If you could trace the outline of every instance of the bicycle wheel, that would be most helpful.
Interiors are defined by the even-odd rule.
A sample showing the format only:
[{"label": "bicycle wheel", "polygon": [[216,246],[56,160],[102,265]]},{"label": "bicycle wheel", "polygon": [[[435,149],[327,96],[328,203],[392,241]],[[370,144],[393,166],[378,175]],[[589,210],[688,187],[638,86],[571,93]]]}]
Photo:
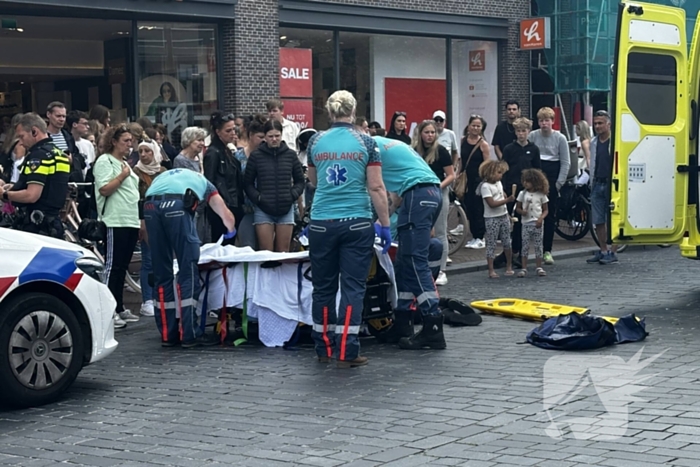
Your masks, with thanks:
[{"label": "bicycle wheel", "polygon": [[[596,245],[600,247],[600,243],[598,238],[597,233],[595,228],[591,228],[591,234],[596,244]],[[628,246],[627,244],[622,244],[618,243],[616,252],[621,253],[625,251]]]},{"label": "bicycle wheel", "polygon": [[584,238],[591,228],[591,206],[581,195],[577,194],[573,196],[573,202],[568,210],[560,208],[558,214],[555,226],[555,232],[561,237],[570,241],[576,241]]},{"label": "bicycle wheel", "polygon": [[133,290],[136,294],[141,294],[140,274],[141,268],[141,252],[138,247],[134,252],[125,277],[125,283],[127,287]]},{"label": "bicycle wheel", "polygon": [[447,223],[448,255],[452,255],[461,249],[464,245],[466,241],[466,236],[467,218],[465,213],[458,201],[454,201],[449,207]]}]

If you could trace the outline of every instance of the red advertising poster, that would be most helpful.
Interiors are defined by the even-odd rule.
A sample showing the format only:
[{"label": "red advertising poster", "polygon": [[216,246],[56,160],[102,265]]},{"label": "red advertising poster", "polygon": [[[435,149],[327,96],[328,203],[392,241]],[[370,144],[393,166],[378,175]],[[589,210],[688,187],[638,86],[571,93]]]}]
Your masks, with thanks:
[{"label": "red advertising poster", "polygon": [[292,121],[299,123],[301,129],[309,128],[313,128],[313,99],[283,99],[285,118]]},{"label": "red advertising poster", "polygon": [[421,122],[426,119],[431,119],[434,111],[439,110],[446,111],[446,82],[442,79],[385,78],[385,107],[387,131],[395,111],[407,112],[407,127],[411,131]]},{"label": "red advertising poster", "polygon": [[280,72],[280,96],[283,98],[293,97],[302,98],[313,98],[312,65],[312,53],[311,49],[280,48],[279,52]]}]

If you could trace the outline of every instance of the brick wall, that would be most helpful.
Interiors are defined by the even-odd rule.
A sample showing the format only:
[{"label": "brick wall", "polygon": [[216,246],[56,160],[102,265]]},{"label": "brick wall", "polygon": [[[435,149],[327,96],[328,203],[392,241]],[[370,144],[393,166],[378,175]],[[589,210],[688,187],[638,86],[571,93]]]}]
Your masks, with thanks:
[{"label": "brick wall", "polygon": [[227,23],[223,29],[223,46],[224,64],[222,69],[224,74],[224,99],[223,108],[236,114],[251,114],[263,111],[265,100],[279,96],[279,74],[278,70],[279,56],[279,40],[278,33],[279,25],[278,4],[277,0],[239,0],[236,9],[236,21]]},{"label": "brick wall", "polygon": [[[235,24],[224,26],[224,108],[238,112],[252,113],[262,110],[265,99],[278,95],[278,13],[277,0],[238,0]],[[409,2],[402,0],[313,0],[318,2],[433,12],[507,18],[510,24],[508,40],[499,43],[499,57],[500,69],[499,86],[502,110],[505,100],[516,99],[522,104],[524,116],[528,114],[530,85],[529,52],[518,51],[518,21],[530,15],[530,0],[416,0]]]}]

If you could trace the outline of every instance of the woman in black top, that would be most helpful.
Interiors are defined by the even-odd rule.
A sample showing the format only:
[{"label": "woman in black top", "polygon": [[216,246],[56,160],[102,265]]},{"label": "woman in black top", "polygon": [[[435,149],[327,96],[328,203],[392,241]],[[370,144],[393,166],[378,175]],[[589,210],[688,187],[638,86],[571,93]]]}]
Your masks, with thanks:
[{"label": "woman in black top", "polygon": [[[227,145],[233,142],[235,135],[235,124],[233,115],[225,115],[217,111],[211,115],[210,121],[211,135],[211,143],[204,154],[204,175],[216,188],[218,192],[224,200],[229,210],[235,215],[237,229],[243,216],[243,179],[241,165]],[[207,213],[211,228],[212,241],[216,242],[227,230],[220,218],[213,210],[207,207]]]},{"label": "woman in black top", "polygon": [[398,111],[393,114],[389,130],[386,136],[387,138],[401,141],[409,145],[411,144],[411,138],[408,134],[406,127],[407,127],[407,119],[406,112]]},{"label": "woman in black top", "polygon": [[462,166],[461,170],[466,171],[467,185],[467,190],[464,196],[463,203],[473,239],[465,247],[481,249],[485,247],[484,239],[485,227],[483,201],[477,193],[477,189],[481,181],[479,174],[479,168],[482,163],[490,159],[490,147],[483,135],[486,127],[486,121],[480,116],[474,115],[469,118],[468,124],[463,133],[460,155]]},{"label": "woman in black top", "polygon": [[425,120],[417,127],[417,136],[412,145],[414,149],[428,164],[440,180],[440,187],[442,191],[443,201],[442,208],[434,226],[435,230],[435,236],[443,243],[443,253],[441,258],[440,271],[437,281],[438,285],[446,284],[445,268],[449,247],[447,236],[447,217],[449,210],[449,187],[455,179],[454,169],[450,153],[437,140],[437,124],[432,120]]},{"label": "woman in black top", "polygon": [[254,223],[260,249],[279,252],[289,252],[294,223],[294,213],[293,206],[304,191],[305,183],[303,169],[295,151],[291,150],[282,139],[282,124],[276,120],[269,120],[264,124],[265,139],[249,157],[245,171],[245,191],[254,206]]}]

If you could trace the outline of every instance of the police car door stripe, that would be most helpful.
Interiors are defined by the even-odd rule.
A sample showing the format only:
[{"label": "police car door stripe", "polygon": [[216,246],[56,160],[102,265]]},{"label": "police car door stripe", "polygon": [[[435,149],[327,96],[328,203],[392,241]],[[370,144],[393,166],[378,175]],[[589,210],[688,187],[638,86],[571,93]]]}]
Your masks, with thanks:
[{"label": "police car door stripe", "polygon": [[31,281],[44,280],[65,284],[76,270],[75,260],[83,254],[77,251],[46,247],[42,247],[19,275],[18,282],[20,285]]}]

